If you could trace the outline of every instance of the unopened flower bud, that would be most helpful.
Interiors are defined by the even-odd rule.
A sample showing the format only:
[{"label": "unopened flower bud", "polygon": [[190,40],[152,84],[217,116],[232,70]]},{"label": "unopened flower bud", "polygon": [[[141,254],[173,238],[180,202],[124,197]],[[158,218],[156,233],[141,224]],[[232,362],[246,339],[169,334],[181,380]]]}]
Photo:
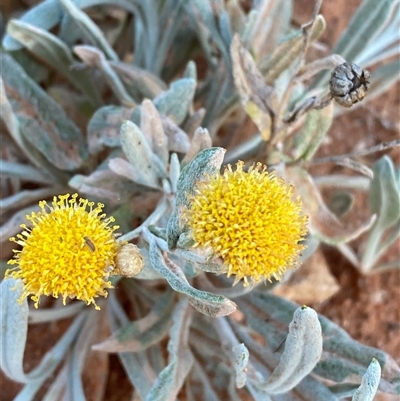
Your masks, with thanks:
[{"label": "unopened flower bud", "polygon": [[116,265],[116,271],[114,271],[114,274],[119,274],[126,277],[133,277],[140,273],[144,266],[144,261],[139,249],[136,245],[130,243],[123,245],[117,254],[115,259]]}]

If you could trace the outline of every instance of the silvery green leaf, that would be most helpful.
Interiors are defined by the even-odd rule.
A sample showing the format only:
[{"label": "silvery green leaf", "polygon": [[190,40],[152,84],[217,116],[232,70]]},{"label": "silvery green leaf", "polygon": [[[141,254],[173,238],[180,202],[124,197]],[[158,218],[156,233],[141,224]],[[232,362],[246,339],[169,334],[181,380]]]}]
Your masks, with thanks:
[{"label": "silvery green leaf", "polygon": [[[151,365],[148,357],[145,352],[129,353],[131,352],[124,352],[117,354],[130,381],[140,397],[144,399],[146,395],[149,391],[154,381],[157,376]],[[109,298],[109,307],[110,311],[109,316],[110,325],[112,331],[117,331],[122,325],[127,324],[129,320],[125,313],[125,312],[113,293],[110,293]]]},{"label": "silvery green leaf", "polygon": [[7,160],[0,159],[0,163],[1,173],[3,177],[17,178],[23,181],[39,183],[40,184],[45,184],[47,185],[51,183],[51,179],[42,174],[39,170],[34,167],[30,165],[7,161]]},{"label": "silvery green leaf", "polygon": [[347,397],[351,397],[354,394],[355,390],[359,387],[355,384],[345,383],[341,384],[338,384],[330,386],[329,385],[329,390],[334,394],[340,399]]},{"label": "silvery green leaf", "polygon": [[[174,254],[187,261],[194,265],[194,267],[203,271],[215,273],[219,274],[222,273],[227,273],[228,271],[227,267],[221,263],[218,263],[212,260],[207,260],[207,258],[202,257],[190,251],[183,249],[177,248],[174,252]],[[235,286],[236,289],[240,288],[239,285]],[[226,290],[230,290],[232,288],[227,288]]]},{"label": "silvery green leaf", "polygon": [[400,190],[398,189],[395,169],[392,161],[388,156],[384,156],[372,165],[374,176],[370,184],[369,201],[372,210],[377,216],[376,222],[369,234],[365,247],[364,253],[362,257],[361,266],[363,271],[367,272],[371,269],[382,254],[382,251],[396,234],[395,228],[393,234],[385,235],[385,242],[383,242],[385,230],[396,224],[400,221]]},{"label": "silvery green leaf", "polygon": [[0,198],[0,214],[7,212],[14,209],[21,209],[25,207],[29,204],[33,204],[39,202],[40,200],[48,198],[53,196],[57,193],[64,193],[68,192],[68,187],[46,187],[42,188],[33,190],[22,190],[8,197]]},{"label": "silvery green leaf", "polygon": [[368,100],[376,97],[383,93],[393,86],[399,79],[399,75],[398,73],[400,66],[400,60],[397,58],[391,62],[384,65],[378,67],[373,73],[373,77],[368,95]]},{"label": "silvery green leaf", "polygon": [[339,383],[346,381],[354,381],[354,375],[362,376],[365,372],[365,368],[373,358],[376,358],[382,368],[382,377],[380,385],[380,389],[385,392],[391,394],[398,394],[399,389],[398,384],[400,381],[400,368],[390,356],[381,350],[361,344],[353,339],[341,328],[323,316],[319,316],[320,321],[324,338],[324,357],[318,364],[314,372],[317,375],[327,379]]},{"label": "silvery green leaf", "polygon": [[216,23],[211,3],[199,0],[192,0],[187,8],[188,13],[195,25],[199,40],[203,48],[203,50],[207,58],[211,65],[216,65],[215,51],[213,50],[213,46],[217,46],[226,61],[227,65],[230,65],[228,50],[229,49],[225,47]]},{"label": "silvery green leaf", "polygon": [[294,158],[297,159],[301,158],[305,160],[311,160],[321,144],[332,123],[333,115],[333,104],[320,110],[312,110],[308,113],[303,127],[299,133],[294,138],[295,143],[293,153]]},{"label": "silvery green leaf", "polygon": [[7,242],[10,237],[14,236],[21,231],[20,224],[29,224],[29,222],[26,217],[26,216],[32,212],[38,212],[42,209],[36,204],[35,204],[22,209],[16,211],[4,224],[0,226],[0,243]]},{"label": "silvery green leaf", "polygon": [[328,208],[332,210],[335,215],[341,218],[349,212],[354,204],[354,197],[351,193],[343,191],[335,191],[329,201]]},{"label": "silvery green leaf", "polygon": [[82,59],[87,66],[99,69],[110,87],[122,105],[129,107],[134,107],[136,104],[125,88],[123,84],[118,76],[115,72],[110,65],[108,61],[105,57],[103,52],[95,47],[90,46],[86,45],[80,45],[73,48],[74,52]]},{"label": "silvery green leaf", "polygon": [[381,368],[379,363],[377,359],[373,358],[373,359],[368,368],[366,373],[363,375],[360,387],[356,391],[353,396],[352,401],[373,401],[375,395],[378,389],[379,384],[381,375]]},{"label": "silvery green leaf", "polygon": [[121,144],[123,150],[131,165],[136,176],[136,183],[154,188],[161,188],[161,180],[166,177],[166,171],[160,160],[152,151],[147,139],[137,125],[130,121],[125,121],[122,125],[120,130]]},{"label": "silvery green leaf", "polygon": [[183,77],[188,79],[192,79],[193,81],[197,82],[197,70],[195,62],[191,60],[188,63],[183,74]]},{"label": "silvery green leaf", "polygon": [[319,190],[316,186],[312,177],[304,169],[297,167],[288,167],[287,175],[290,176],[292,183],[296,188],[303,201],[304,212],[310,216],[309,225],[310,232],[318,239],[323,242],[331,245],[335,245],[347,242],[358,237],[363,233],[367,231],[373,226],[376,216],[374,215],[369,218],[358,227],[354,228],[353,225],[345,224],[339,221],[337,217],[329,210],[324,201]]},{"label": "silvery green leaf", "polygon": [[25,391],[33,394],[40,388],[43,383],[52,373],[64,358],[66,353],[76,337],[86,316],[83,312],[77,317],[60,339],[44,356],[38,366],[29,372],[29,374],[25,374],[23,370],[23,356],[25,348],[29,310],[26,297],[20,305],[18,300],[22,293],[22,287],[21,282],[13,279],[5,279],[0,285],[1,322],[0,343],[2,348],[0,356],[1,358],[1,368],[8,377],[17,382],[28,383],[28,387]]},{"label": "silvery green leaf", "polygon": [[21,50],[14,51],[11,53],[13,58],[23,69],[31,79],[38,83],[48,82],[49,77],[50,73],[48,67],[43,64],[31,55],[24,49],[21,44]]},{"label": "silvery green leaf", "polygon": [[189,139],[187,135],[175,122],[165,115],[160,116],[163,126],[164,132],[168,139],[168,147],[169,151],[180,153],[185,153],[189,150],[190,143]]},{"label": "silvery green leaf", "polygon": [[140,128],[146,137],[154,153],[162,162],[164,167],[166,167],[168,163],[169,154],[168,149],[168,138],[164,132],[162,122],[159,114],[157,110],[151,100],[146,99],[142,102],[140,124]]},{"label": "silvery green leaf", "polygon": [[88,15],[79,9],[72,0],[59,0],[64,11],[72,18],[84,35],[92,44],[94,46],[104,52],[108,58],[114,61],[118,61],[119,60],[118,56],[110,45],[105,38],[102,32],[98,27],[88,16]]},{"label": "silvery green leaf", "polygon": [[167,86],[162,80],[148,71],[144,70],[132,65],[120,62],[110,62],[111,67],[115,70],[125,84],[127,88],[131,87],[131,88],[140,93],[143,97],[152,99],[157,96],[163,91],[167,90]]},{"label": "silvery green leaf", "polygon": [[197,155],[181,172],[177,185],[177,191],[175,205],[167,225],[167,231],[168,245],[170,249],[174,249],[176,246],[180,235],[187,230],[186,222],[183,220],[182,215],[183,210],[190,208],[190,202],[189,197],[195,193],[195,189],[198,182],[202,181],[209,175],[219,172],[223,159],[226,150],[222,148],[210,148],[201,151]]},{"label": "silvery green leaf", "polygon": [[[355,374],[361,376],[365,373],[365,368],[370,362],[372,358],[376,358],[382,367],[382,378],[380,386],[381,390],[391,394],[396,394],[400,380],[400,368],[390,356],[381,350],[363,345],[351,338],[344,330],[328,319],[320,315],[319,319],[324,340],[323,345],[323,356],[312,373],[333,382],[340,383],[344,381],[354,381]],[[282,328],[288,325],[297,305],[270,293],[255,290],[245,297],[238,298],[237,302],[240,309],[246,316],[247,324],[265,338],[272,350],[278,348],[284,339],[286,334]],[[246,342],[251,355],[253,351]]]},{"label": "silvery green leaf", "polygon": [[257,126],[261,133],[262,138],[267,141],[270,137],[273,127],[272,128],[273,119],[277,105],[277,99],[272,86],[266,85],[260,72],[257,68],[253,59],[249,52],[242,46],[238,33],[234,37],[230,48],[233,68],[233,74],[235,85],[239,94],[241,102],[246,112]]},{"label": "silvery green leaf", "polygon": [[192,114],[188,117],[184,124],[183,128],[189,137],[189,138],[193,138],[193,136],[195,132],[200,126],[204,118],[206,111],[204,108],[199,108],[201,109],[198,109]]},{"label": "silvery green leaf", "polygon": [[221,32],[221,38],[226,48],[229,48],[232,38],[232,33],[230,25],[230,21],[228,13],[226,11],[222,11],[219,15],[219,21],[218,19],[220,34]]},{"label": "silvery green leaf", "polygon": [[100,343],[92,346],[92,349],[109,353],[120,352],[134,352],[143,351],[149,347],[160,342],[167,334],[170,326],[170,319],[175,300],[174,291],[166,291],[163,295],[159,297],[157,301],[149,313],[142,318],[128,323],[124,325],[115,332],[108,338]]},{"label": "silvery green leaf", "polygon": [[249,356],[249,352],[245,345],[242,342],[241,344],[235,345],[232,349],[234,355],[235,361],[235,365],[234,365],[236,372],[236,386],[241,389],[246,383],[246,369],[248,362]]},{"label": "silvery green leaf", "polygon": [[114,160],[110,154],[110,160],[106,159],[107,160],[88,176],[77,174],[71,178],[68,184],[83,194],[93,198],[100,199],[110,205],[117,205],[128,201],[131,196],[140,193],[140,188],[136,183],[129,179],[124,179],[123,173],[118,175],[107,166]]},{"label": "silvery green leaf", "polygon": [[7,377],[15,381],[25,383],[29,381],[23,370],[23,357],[25,349],[28,327],[28,316],[29,312],[28,303],[26,297],[19,305],[18,300],[21,296],[23,292],[23,284],[20,280],[10,279],[4,279],[0,284],[0,302],[1,308],[0,345],[1,349],[0,356],[0,367]]},{"label": "silvery green leaf", "polygon": [[192,305],[194,307],[200,312],[209,316],[215,317],[228,315],[233,312],[237,308],[235,303],[231,301],[222,295],[218,296],[204,291],[197,290],[190,285],[179,266],[169,260],[169,266],[165,261],[160,249],[157,244],[155,237],[144,227],[142,236],[149,244],[149,253],[152,266],[158,272],[166,279],[171,287],[176,291],[185,294]]},{"label": "silvery green leaf", "polygon": [[[267,83],[273,84],[283,71],[287,70],[301,53],[304,47],[304,36],[301,30],[300,30],[287,36],[279,46],[275,48],[271,54],[266,56],[259,62],[258,67],[263,75]],[[310,41],[316,41],[325,29],[326,24],[322,15],[318,15],[316,18],[309,34]]]},{"label": "silvery green leaf", "polygon": [[168,365],[161,371],[145,399],[147,401],[174,401],[184,382],[192,366],[194,358],[188,344],[189,340],[189,333],[192,314],[186,299],[182,298],[176,305],[172,315],[173,324],[170,330],[170,339],[167,346],[168,352]]},{"label": "silvery green leaf", "polygon": [[185,165],[191,161],[192,161],[195,156],[201,151],[208,148],[211,148],[212,144],[212,140],[208,131],[206,128],[199,127],[195,131],[190,143],[190,147],[187,152],[182,162],[183,165]]},{"label": "silvery green leaf", "polygon": [[313,370],[320,358],[322,353],[322,341],[321,326],[319,322],[317,313],[311,308],[304,306],[297,309],[293,315],[293,319],[289,326],[289,333],[285,342],[285,348],[278,365],[265,383],[259,383],[258,386],[269,394],[280,394],[285,393],[293,388],[306,376]]},{"label": "silvery green leaf", "polygon": [[364,48],[354,61],[358,65],[373,65],[399,54],[399,45],[400,37],[398,28],[400,20],[399,7],[398,2],[396,7],[392,12],[392,17],[390,22],[380,31],[375,36],[369,45]]},{"label": "silvery green leaf", "polygon": [[171,184],[171,187],[172,193],[176,193],[177,189],[177,183],[180,175],[181,169],[179,159],[176,153],[172,153],[171,156],[170,160],[169,173],[169,180]]},{"label": "silvery green leaf", "polygon": [[372,168],[374,173],[374,176],[371,182],[369,200],[372,211],[378,215],[376,223],[381,229],[386,229],[395,223],[400,217],[400,192],[397,186],[394,166],[392,161],[388,156],[384,156],[376,162],[375,162]]},{"label": "silvery green leaf", "polygon": [[18,20],[11,20],[7,26],[7,32],[21,43],[37,57],[44,62],[52,67],[63,75],[80,91],[86,94],[88,99],[93,105],[98,107],[101,103],[100,95],[90,78],[87,71],[80,71],[71,69],[71,65],[75,62],[71,51],[68,46],[54,35],[33,25],[27,24]]},{"label": "silvery green leaf", "polygon": [[44,155],[50,163],[60,169],[69,171],[79,168],[88,156],[87,149],[83,136],[79,129],[67,116],[63,109],[36,84],[10,56],[3,53],[0,56],[0,62],[2,66],[2,77],[4,81],[5,93],[15,117],[19,124],[19,128],[23,138]]},{"label": "silvery green leaf", "polygon": [[192,103],[194,96],[196,85],[196,81],[190,78],[182,78],[172,83],[167,91],[163,92],[154,99],[153,102],[159,112],[173,120],[177,125],[181,124],[185,118]]},{"label": "silvery green leaf", "polygon": [[249,47],[256,53],[258,58],[270,53],[275,43],[279,43],[291,28],[290,26],[293,6],[291,2],[274,1],[270,2],[262,2],[257,5],[258,18],[254,22],[252,32],[253,30],[249,43]]},{"label": "silvery green leaf", "polygon": [[[33,24],[41,28],[48,30],[55,26],[59,22],[61,18],[63,13],[60,4],[58,0],[46,0],[36,6],[32,8],[22,16],[21,21]],[[23,45],[9,35],[5,35],[2,43],[5,50],[12,51],[22,49]]]},{"label": "silvery green leaf", "polygon": [[390,17],[398,0],[383,0],[377,3],[373,0],[364,0],[346,28],[345,32],[341,36],[334,48],[333,52],[342,55],[348,62],[352,62],[357,56],[368,44],[368,43],[378,31],[380,31],[382,27]]},{"label": "silvery green leaf", "polygon": [[99,108],[93,115],[89,122],[87,129],[87,138],[90,154],[95,154],[101,152],[105,147],[109,147],[113,148],[118,147],[121,145],[119,133],[122,123],[129,118],[132,112],[132,109],[119,106],[114,106],[110,105]]}]

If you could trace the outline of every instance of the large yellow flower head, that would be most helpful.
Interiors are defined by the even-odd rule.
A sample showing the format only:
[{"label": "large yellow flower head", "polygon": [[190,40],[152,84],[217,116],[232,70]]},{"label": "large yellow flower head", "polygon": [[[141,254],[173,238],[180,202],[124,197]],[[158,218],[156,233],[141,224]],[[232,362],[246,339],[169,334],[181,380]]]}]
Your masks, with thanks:
[{"label": "large yellow flower head", "polygon": [[222,257],[228,269],[228,276],[235,275],[235,283],[244,278],[244,284],[248,285],[248,277],[254,282],[273,277],[279,280],[287,268],[296,267],[300,253],[304,246],[300,244],[307,232],[307,218],[302,212],[302,205],[299,198],[293,199],[293,188],[273,173],[268,173],[261,163],[251,167],[247,172],[243,171],[243,162],[238,162],[234,172],[229,164],[223,175],[217,174],[211,176],[197,185],[195,193],[191,198],[191,206],[185,214],[194,242],[194,247],[210,248],[215,255]]},{"label": "large yellow flower head", "polygon": [[67,298],[74,298],[84,301],[88,304],[93,304],[99,309],[95,302],[94,298],[100,296],[107,296],[107,289],[113,287],[108,279],[115,266],[114,259],[119,248],[114,232],[119,226],[110,226],[114,221],[113,217],[106,218],[102,211],[104,204],[98,203],[95,207],[93,202],[83,199],[77,200],[78,194],[71,195],[67,194],[54,197],[50,207],[44,200],[39,203],[41,210],[38,214],[34,212],[27,216],[31,224],[30,229],[25,225],[20,225],[24,230],[14,238],[9,239],[22,246],[22,250],[14,250],[14,258],[10,260],[8,264],[17,266],[6,271],[6,277],[21,279],[24,285],[24,290],[19,302],[31,294],[37,308],[41,295],[50,295],[57,298],[61,294],[64,305]]}]

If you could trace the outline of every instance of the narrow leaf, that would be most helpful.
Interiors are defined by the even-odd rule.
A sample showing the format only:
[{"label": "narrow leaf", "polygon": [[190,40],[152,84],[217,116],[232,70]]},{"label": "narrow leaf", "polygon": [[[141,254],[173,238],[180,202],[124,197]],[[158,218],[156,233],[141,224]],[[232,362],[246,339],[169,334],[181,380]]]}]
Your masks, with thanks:
[{"label": "narrow leaf", "polygon": [[373,401],[375,395],[378,389],[381,373],[381,368],[379,362],[374,358],[368,367],[367,372],[363,375],[361,385],[356,391],[353,396],[352,401]]},{"label": "narrow leaf", "polygon": [[289,333],[285,342],[285,348],[278,365],[266,382],[259,386],[269,394],[279,394],[287,392],[297,385],[302,379],[312,371],[322,355],[322,341],[321,326],[319,322],[317,313],[311,308],[304,306],[295,311],[292,321],[289,326]]},{"label": "narrow leaf", "polygon": [[27,336],[28,326],[28,316],[29,312],[28,303],[26,297],[19,305],[18,301],[22,294],[23,290],[23,285],[20,280],[10,279],[4,279],[0,285],[1,324],[0,339],[0,345],[1,349],[0,356],[0,366],[5,375],[11,379],[18,382],[25,383],[29,381],[26,376],[23,370],[23,358]]},{"label": "narrow leaf", "polygon": [[170,339],[168,345],[168,365],[161,371],[149,393],[148,392],[145,401],[172,401],[176,400],[177,395],[183,384],[192,366],[194,359],[188,345],[190,323],[191,321],[191,314],[186,300],[183,297],[176,306],[172,316],[173,322],[170,332]]},{"label": "narrow leaf", "polygon": [[161,188],[161,182],[162,178],[166,178],[165,170],[160,160],[153,153],[147,139],[137,125],[129,121],[125,121],[121,127],[120,135],[122,148],[137,176],[137,183],[155,188]]},{"label": "narrow leaf", "polygon": [[378,215],[376,223],[380,228],[382,230],[387,228],[394,224],[400,217],[400,193],[397,187],[394,165],[390,158],[386,155],[374,163],[373,168],[374,176],[371,182],[369,200],[373,212]]},{"label": "narrow leaf", "polygon": [[237,308],[236,304],[224,296],[218,295],[195,289],[190,285],[179,266],[169,261],[169,266],[165,261],[160,249],[157,244],[155,237],[146,229],[143,229],[143,237],[149,244],[149,253],[151,263],[154,269],[164,277],[175,291],[185,294],[188,298],[189,302],[200,312],[209,316],[215,317],[228,315],[233,312]]},{"label": "narrow leaf", "polygon": [[186,223],[183,219],[182,214],[183,210],[190,207],[189,195],[193,195],[197,184],[209,175],[219,172],[223,159],[225,149],[221,148],[209,148],[200,152],[182,171],[177,184],[177,191],[175,205],[167,225],[167,231],[168,245],[170,249],[175,249],[178,242],[179,236],[187,230]]},{"label": "narrow leaf", "polygon": [[169,89],[156,97],[153,101],[154,104],[160,113],[166,115],[178,125],[182,123],[186,116],[193,101],[196,84],[195,80],[188,78],[183,78],[172,83]]},{"label": "narrow leaf", "polygon": [[101,103],[100,95],[90,78],[87,71],[72,69],[71,66],[75,61],[71,51],[68,46],[54,35],[33,25],[27,24],[18,20],[11,20],[7,26],[7,32],[21,43],[37,57],[44,62],[63,75],[80,91],[87,95],[87,99],[95,106],[99,107]]},{"label": "narrow leaf", "polygon": [[19,123],[21,132],[26,140],[37,149],[55,166],[63,170],[73,170],[79,168],[88,156],[86,143],[79,129],[67,116],[63,109],[36,84],[10,56],[3,53],[0,56],[0,62],[2,66],[2,76],[5,88],[5,94]]}]

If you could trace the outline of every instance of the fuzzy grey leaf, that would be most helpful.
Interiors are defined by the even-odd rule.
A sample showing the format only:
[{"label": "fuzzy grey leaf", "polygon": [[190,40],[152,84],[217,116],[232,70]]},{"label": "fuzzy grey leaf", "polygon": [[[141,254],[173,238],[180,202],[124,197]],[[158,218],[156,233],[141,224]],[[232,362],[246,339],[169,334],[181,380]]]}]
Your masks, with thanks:
[{"label": "fuzzy grey leaf", "polygon": [[234,346],[232,350],[234,355],[235,360],[236,380],[236,384],[237,388],[242,388],[246,383],[246,368],[248,363],[249,357],[249,352],[244,343]]},{"label": "fuzzy grey leaf", "polygon": [[110,64],[128,88],[130,87],[135,90],[139,92],[143,97],[152,99],[157,96],[163,91],[167,90],[167,87],[163,81],[155,75],[152,74],[148,71],[139,68],[130,64],[119,62],[110,62]]},{"label": "fuzzy grey leaf", "polygon": [[122,124],[120,132],[122,150],[123,148],[125,154],[133,168],[137,176],[137,182],[142,185],[148,186],[154,188],[161,188],[161,180],[166,177],[166,172],[160,160],[153,153],[147,139],[137,125],[130,121],[126,121]]},{"label": "fuzzy grey leaf", "polygon": [[[258,66],[267,83],[272,84],[280,75],[284,71],[289,68],[292,64],[299,56],[303,50],[304,46],[304,37],[303,32],[300,30],[287,36],[282,43],[275,48],[272,53],[267,55],[259,62]],[[322,15],[318,15],[316,18],[309,34],[309,40],[312,42],[319,38],[325,29],[326,23]]]},{"label": "fuzzy grey leaf", "polygon": [[115,332],[109,338],[102,342],[93,346],[92,349],[109,353],[120,352],[136,352],[143,351],[149,347],[160,342],[166,335],[170,326],[170,318],[175,299],[173,291],[166,291],[157,301],[149,313],[144,317],[138,320],[127,323]]},{"label": "fuzzy grey leaf", "polygon": [[70,171],[79,168],[86,159],[88,155],[85,141],[79,129],[67,116],[63,109],[35,83],[11,57],[3,53],[0,58],[5,89],[5,94],[19,123],[20,129],[25,139],[45,156],[49,162],[61,169]]},{"label": "fuzzy grey leaf", "polygon": [[196,84],[195,80],[188,78],[183,78],[172,83],[170,87],[167,91],[162,93],[152,101],[160,113],[165,115],[173,120],[179,126],[185,118],[192,103],[194,96]]},{"label": "fuzzy grey leaf", "polygon": [[168,364],[160,373],[151,389],[146,397],[145,401],[174,401],[186,378],[192,366],[194,358],[190,350],[188,343],[189,332],[191,319],[191,314],[186,300],[183,297],[176,306],[172,316],[173,324],[170,331],[170,339],[167,347],[169,356],[168,360]]},{"label": "fuzzy grey leaf", "polygon": [[159,158],[165,167],[168,163],[168,159],[169,155],[168,148],[168,137],[165,135],[162,123],[162,121],[158,112],[151,100],[145,99],[142,103],[141,112],[140,127],[142,131],[145,135],[148,140],[153,151],[155,155],[159,157]]},{"label": "fuzzy grey leaf", "polygon": [[83,60],[86,65],[90,67],[99,69],[112,90],[122,104],[128,107],[134,107],[136,103],[127,91],[124,86],[120,79],[110,65],[103,52],[97,48],[93,46],[83,45],[73,47],[74,52]]},{"label": "fuzzy grey leaf", "polygon": [[18,382],[25,383],[29,381],[23,370],[23,360],[28,328],[28,316],[29,312],[28,303],[25,298],[21,304],[17,303],[22,294],[23,286],[21,280],[9,279],[4,279],[0,285],[1,326],[0,337],[0,345],[1,349],[0,356],[0,366],[5,375],[11,379]]},{"label": "fuzzy grey leaf", "polygon": [[15,38],[34,54],[38,58],[62,74],[80,91],[87,95],[87,99],[91,102],[93,106],[98,107],[101,103],[100,95],[90,78],[87,71],[82,71],[71,69],[74,59],[71,51],[68,46],[54,35],[44,30],[33,25],[28,24],[18,20],[11,20],[7,26],[7,31],[11,36]]},{"label": "fuzzy grey leaf", "polygon": [[372,168],[374,172],[374,177],[371,182],[370,189],[369,201],[372,209],[378,216],[376,223],[380,228],[382,230],[387,228],[394,224],[400,217],[400,193],[396,182],[395,171],[393,163],[388,156],[384,156],[376,162],[375,162]]},{"label": "fuzzy grey leaf", "polygon": [[177,191],[174,209],[168,222],[167,229],[168,247],[171,249],[175,249],[178,242],[179,236],[187,230],[186,223],[182,217],[182,213],[186,208],[190,208],[190,203],[189,196],[194,194],[196,186],[199,182],[203,180],[209,175],[219,172],[223,159],[226,150],[222,148],[210,148],[201,151],[197,155],[182,171],[177,184]]},{"label": "fuzzy grey leaf", "polygon": [[212,146],[212,140],[209,133],[207,129],[199,127],[195,131],[188,150],[182,162],[185,165],[191,161],[199,152]]},{"label": "fuzzy grey leaf", "polygon": [[80,10],[75,3],[71,0],[59,0],[61,5],[63,9],[74,21],[77,25],[82,31],[85,37],[97,48],[98,48],[106,54],[108,58],[114,61],[118,61],[119,60],[118,56],[110,45],[105,38],[103,33],[95,23],[91,20],[87,14]]},{"label": "fuzzy grey leaf", "polygon": [[190,285],[180,267],[172,263],[169,259],[169,265],[167,265],[154,237],[147,229],[143,229],[143,237],[149,244],[149,253],[151,263],[154,269],[164,277],[175,291],[185,294],[188,298],[189,302],[200,312],[209,316],[215,317],[228,315],[237,309],[236,304],[224,296],[220,295],[216,295],[208,292],[197,290]]},{"label": "fuzzy grey leaf", "polygon": [[179,153],[185,153],[188,151],[190,144],[189,139],[187,135],[173,120],[168,117],[164,115],[160,115],[165,135],[167,136],[168,140],[168,150]]},{"label": "fuzzy grey leaf", "polygon": [[340,38],[333,50],[333,53],[338,53],[348,61],[352,62],[361,51],[367,46],[369,41],[381,28],[385,24],[398,0],[382,0],[377,3],[373,0],[364,0],[351,20],[345,31]]},{"label": "fuzzy grey leaf", "polygon": [[286,339],[284,351],[280,358],[280,362],[266,382],[258,386],[270,394],[281,394],[287,392],[297,385],[299,382],[313,370],[320,358],[322,353],[322,341],[321,326],[319,322],[317,313],[311,308],[304,306],[295,311],[292,321],[289,326],[289,333]]},{"label": "fuzzy grey leaf", "polygon": [[240,96],[241,102],[246,112],[258,127],[264,140],[269,140],[272,131],[273,119],[275,115],[275,110],[277,106],[277,99],[273,87],[265,84],[262,76],[257,68],[253,59],[250,54],[242,45],[238,34],[236,34],[231,45],[231,55],[233,67],[233,73],[235,84]]},{"label": "fuzzy grey leaf", "polygon": [[356,391],[353,396],[352,401],[373,401],[375,395],[378,389],[379,384],[381,375],[381,368],[379,362],[374,358],[368,367],[367,372],[363,375],[361,385]]},{"label": "fuzzy grey leaf", "polygon": [[129,179],[124,179],[124,174],[119,174],[123,177],[117,175],[115,172],[108,168],[107,163],[111,163],[113,159],[111,154],[111,160],[107,160],[88,176],[78,174],[72,177],[68,183],[71,187],[76,189],[81,193],[97,199],[101,199],[111,205],[117,205],[126,202],[133,195],[139,193],[140,187],[136,183]]},{"label": "fuzzy grey leaf", "polygon": [[88,145],[90,154],[95,154],[101,152],[106,147],[114,148],[121,145],[119,133],[123,121],[128,120],[132,112],[132,108],[126,108],[119,106],[105,106],[98,109],[91,118],[87,127]]},{"label": "fuzzy grey leaf", "polygon": [[[60,4],[58,0],[46,0],[34,7],[22,16],[21,20],[22,22],[31,23],[39,27],[47,30],[52,28],[59,22],[61,18],[63,13]],[[3,45],[6,50],[11,51],[22,49],[23,45],[9,35],[5,35],[3,41]]]},{"label": "fuzzy grey leaf", "polygon": [[332,123],[333,115],[333,104],[320,110],[311,110],[307,115],[306,120],[302,129],[295,137],[294,158],[296,159],[301,158],[305,160],[311,160],[318,149],[329,129]]}]

